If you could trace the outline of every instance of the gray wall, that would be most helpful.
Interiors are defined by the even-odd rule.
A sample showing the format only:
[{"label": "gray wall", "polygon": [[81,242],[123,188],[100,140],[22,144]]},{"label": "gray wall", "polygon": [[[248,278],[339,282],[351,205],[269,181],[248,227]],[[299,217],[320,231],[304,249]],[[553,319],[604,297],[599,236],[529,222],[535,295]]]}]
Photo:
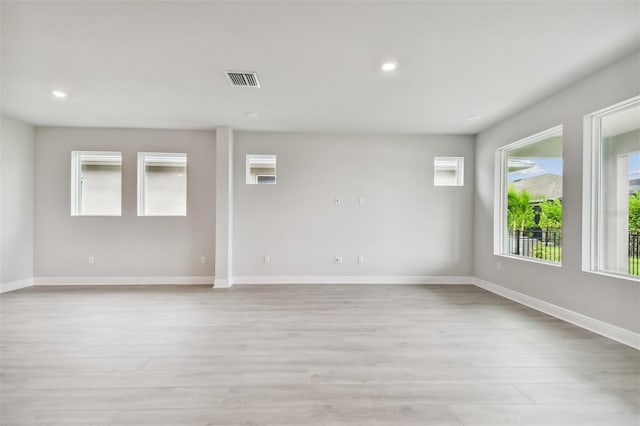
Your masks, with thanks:
[{"label": "gray wall", "polygon": [[[234,276],[298,275],[313,276],[333,275],[436,276],[466,276],[472,273],[473,174],[474,155],[473,136],[387,136],[236,132],[234,156],[235,205],[234,226]],[[465,156],[465,187],[433,187],[433,156]],[[246,185],[245,164],[247,154],[277,154],[277,185]],[[344,264],[333,264],[333,256],[342,256]],[[265,254],[271,257],[271,263],[267,265],[262,261]],[[357,256],[365,256],[365,264],[357,264]],[[335,196],[341,197],[342,205],[335,206]],[[359,206],[359,197],[364,197],[365,205]]]},{"label": "gray wall", "polygon": [[0,284],[5,284],[33,277],[34,211],[34,174],[35,156],[34,127],[2,115],[1,120],[0,149],[0,253]]},{"label": "gray wall", "polygon": [[[37,128],[36,136],[35,277],[108,276],[212,276],[214,263],[215,219],[215,131],[135,130],[129,129],[65,128]],[[123,155],[122,178],[122,217],[96,217],[70,216],[70,156],[72,150],[92,150],[121,151]],[[137,155],[138,151],[161,152],[186,152],[188,157],[187,178],[187,217],[137,217],[137,197]],[[207,256],[207,264],[200,264],[200,256]],[[88,256],[94,256],[95,264],[88,264]]]},{"label": "gray wall", "polygon": [[[475,246],[474,272],[477,277],[632,331],[640,332],[640,287],[637,282],[582,272],[581,267],[583,117],[587,114],[640,94],[640,56],[635,54],[602,70],[547,99],[509,118],[478,135],[476,149]],[[563,149],[564,169],[563,193],[564,217],[563,221],[564,235],[563,264],[561,268],[512,259],[493,255],[494,158],[497,148],[527,136],[550,128],[559,124],[564,125]],[[501,262],[501,270],[497,269],[496,262]]]}]

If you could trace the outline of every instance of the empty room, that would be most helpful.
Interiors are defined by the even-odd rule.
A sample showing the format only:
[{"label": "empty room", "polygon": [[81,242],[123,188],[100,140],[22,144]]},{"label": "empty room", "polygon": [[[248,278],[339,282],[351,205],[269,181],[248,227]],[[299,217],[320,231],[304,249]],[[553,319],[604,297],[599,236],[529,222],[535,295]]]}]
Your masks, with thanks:
[{"label": "empty room", "polygon": [[0,425],[276,425],[640,426],[640,1],[10,1],[0,0]]}]

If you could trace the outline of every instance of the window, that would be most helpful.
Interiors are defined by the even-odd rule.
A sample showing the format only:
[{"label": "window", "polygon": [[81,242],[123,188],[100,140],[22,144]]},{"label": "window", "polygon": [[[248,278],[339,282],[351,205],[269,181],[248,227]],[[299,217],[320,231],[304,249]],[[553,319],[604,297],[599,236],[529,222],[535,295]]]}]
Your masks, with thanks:
[{"label": "window", "polygon": [[121,176],[122,156],[120,152],[72,151],[71,156],[71,216],[121,216]]},{"label": "window", "polygon": [[187,193],[186,189],[187,179],[187,155],[183,153],[148,153],[140,152],[138,156],[138,216],[186,216],[186,207]]},{"label": "window", "polygon": [[464,164],[464,157],[434,157],[434,186],[463,186],[464,182],[463,178]]},{"label": "window", "polygon": [[560,264],[562,259],[563,184],[562,135],[562,127],[558,126],[498,149],[496,156],[496,196],[494,234],[494,254],[499,255],[506,255],[545,263]]},{"label": "window", "polygon": [[640,95],[585,117],[584,187],[583,202],[583,270],[610,274],[640,281]]},{"label": "window", "polygon": [[246,156],[246,184],[276,184],[276,155],[260,155],[250,154]]}]

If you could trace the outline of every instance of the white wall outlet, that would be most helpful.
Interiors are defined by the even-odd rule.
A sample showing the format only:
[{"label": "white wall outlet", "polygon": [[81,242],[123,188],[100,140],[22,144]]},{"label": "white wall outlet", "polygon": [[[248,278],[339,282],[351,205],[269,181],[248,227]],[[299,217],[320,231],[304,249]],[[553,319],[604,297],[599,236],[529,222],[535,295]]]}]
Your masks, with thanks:
[{"label": "white wall outlet", "polygon": [[336,206],[342,205],[341,204],[341,198],[338,196],[335,197],[335,202]]},{"label": "white wall outlet", "polygon": [[334,259],[334,263],[337,264],[342,264],[343,262],[343,260],[341,256],[335,256]]},{"label": "white wall outlet", "polygon": [[205,264],[207,263],[207,259],[206,256],[201,256],[200,258],[200,262],[201,264]]},{"label": "white wall outlet", "polygon": [[264,256],[264,260],[263,258],[264,264],[270,264],[270,256]]},{"label": "white wall outlet", "polygon": [[95,263],[95,259],[94,256],[89,256],[88,258],[88,262],[89,264],[93,264]]},{"label": "white wall outlet", "polygon": [[496,270],[501,270],[501,264],[500,262],[496,262]]},{"label": "white wall outlet", "polygon": [[365,263],[364,258],[364,256],[358,256],[357,263],[359,264],[363,264]]},{"label": "white wall outlet", "polygon": [[359,200],[358,201],[360,206],[363,206],[365,203],[365,201],[364,197],[359,197]]}]

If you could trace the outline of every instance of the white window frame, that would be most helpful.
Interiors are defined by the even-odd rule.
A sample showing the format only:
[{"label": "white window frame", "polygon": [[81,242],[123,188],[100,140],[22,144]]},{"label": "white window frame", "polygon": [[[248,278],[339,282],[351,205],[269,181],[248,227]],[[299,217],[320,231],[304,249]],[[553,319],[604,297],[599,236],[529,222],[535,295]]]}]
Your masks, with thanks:
[{"label": "white window frame", "polygon": [[[277,185],[277,154],[246,154],[245,159],[245,184],[250,185]],[[256,158],[262,158],[260,157],[269,158],[273,158],[275,166],[274,168],[275,172],[274,177],[274,182],[266,184],[264,183],[258,183],[256,177],[256,182],[251,182],[251,159]]]},{"label": "white window frame", "polygon": [[70,212],[71,216],[107,217],[122,216],[122,200],[121,203],[120,214],[82,214],[82,197],[81,192],[83,189],[81,183],[81,162],[83,158],[87,156],[108,157],[119,156],[121,169],[120,197],[122,198],[122,152],[116,151],[71,151],[71,172],[70,195]]},{"label": "white window frame", "polygon": [[582,270],[586,272],[614,277],[633,281],[640,282],[640,277],[599,269],[599,253],[601,246],[599,239],[600,229],[603,225],[600,208],[602,204],[601,177],[601,141],[601,122],[605,116],[640,105],[640,96],[636,96],[584,116],[583,183],[582,250]]},{"label": "white window frame", "polygon": [[508,152],[521,147],[555,136],[563,137],[563,125],[558,125],[551,128],[516,141],[496,149],[495,160],[494,211],[494,255],[530,262],[559,267],[562,267],[562,262],[554,262],[546,260],[521,256],[512,255],[508,253],[507,246],[508,229],[507,224],[507,192],[509,183],[507,178],[508,170]]},{"label": "white window frame", "polygon": [[[433,161],[434,167],[434,186],[456,187],[460,187],[464,186],[464,157],[446,157],[436,156]],[[445,184],[437,183],[435,179],[436,179],[437,168],[436,163],[439,161],[449,161],[455,163],[456,179],[455,183],[451,184]]]},{"label": "white window frame", "polygon": [[[188,158],[187,153],[148,152],[138,152],[137,163],[137,216],[142,217],[186,217],[188,214],[188,175],[186,175],[188,168]],[[184,156],[185,160],[185,215],[157,215],[145,214],[145,202],[144,198],[145,178],[145,159],[147,156],[171,158],[175,158],[177,156]]]}]

